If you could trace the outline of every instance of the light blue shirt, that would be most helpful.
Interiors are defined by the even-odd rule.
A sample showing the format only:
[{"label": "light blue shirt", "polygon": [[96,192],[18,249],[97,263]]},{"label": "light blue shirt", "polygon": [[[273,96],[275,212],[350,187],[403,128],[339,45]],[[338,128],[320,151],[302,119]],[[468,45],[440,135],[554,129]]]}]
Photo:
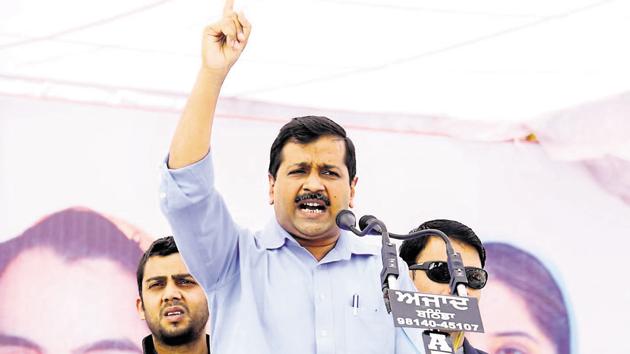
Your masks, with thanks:
[{"label": "light blue shirt", "polygon": [[[380,247],[366,243],[350,233],[342,232],[334,248],[319,262],[273,219],[260,232],[250,232],[235,224],[222,198],[214,187],[214,178],[211,158],[209,153],[203,160],[181,169],[169,170],[164,163],[161,196],[162,209],[170,223],[180,252],[191,273],[203,287],[208,297],[211,319],[211,352],[219,354],[262,354],[403,353],[423,353],[420,331],[414,330],[402,330],[394,327],[391,315],[387,313],[382,296],[380,281],[381,260]],[[400,262],[401,288],[415,291],[404,262]],[[358,309],[352,309],[352,299],[357,294],[359,301]]]}]

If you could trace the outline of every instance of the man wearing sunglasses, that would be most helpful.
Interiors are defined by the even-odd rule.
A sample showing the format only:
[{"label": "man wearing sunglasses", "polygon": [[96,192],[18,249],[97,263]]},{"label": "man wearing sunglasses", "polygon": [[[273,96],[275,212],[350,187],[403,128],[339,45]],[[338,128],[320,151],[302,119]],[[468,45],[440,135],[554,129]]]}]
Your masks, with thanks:
[{"label": "man wearing sunglasses", "polygon": [[[400,249],[400,256],[408,264],[413,281],[418,291],[424,293],[444,295],[451,295],[449,285],[450,276],[447,265],[446,248],[444,241],[439,236],[430,236],[404,241]],[[411,232],[427,229],[436,229],[446,234],[450,240],[455,251],[460,253],[465,267],[468,281],[468,296],[479,299],[481,289],[485,286],[487,279],[487,272],[483,269],[486,257],[484,247],[474,231],[465,225],[453,220],[438,219],[425,222]],[[470,354],[485,353],[472,347],[465,338],[462,344],[457,350],[457,354]],[[457,339],[464,333],[451,333]]]}]

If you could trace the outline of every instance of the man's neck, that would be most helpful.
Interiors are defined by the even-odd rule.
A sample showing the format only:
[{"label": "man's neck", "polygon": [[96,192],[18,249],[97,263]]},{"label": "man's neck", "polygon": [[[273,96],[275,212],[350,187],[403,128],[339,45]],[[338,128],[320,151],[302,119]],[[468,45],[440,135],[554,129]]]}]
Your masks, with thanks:
[{"label": "man's neck", "polygon": [[311,253],[318,262],[326,256],[335,246],[340,236],[341,235],[336,235],[338,236],[315,240],[310,240],[301,238],[294,236],[295,240],[310,253]]},{"label": "man's neck", "polygon": [[162,343],[157,340],[152,336],[153,343],[157,354],[171,354],[169,353],[178,354],[209,354],[208,346],[205,333],[193,342],[176,346],[169,346]]}]

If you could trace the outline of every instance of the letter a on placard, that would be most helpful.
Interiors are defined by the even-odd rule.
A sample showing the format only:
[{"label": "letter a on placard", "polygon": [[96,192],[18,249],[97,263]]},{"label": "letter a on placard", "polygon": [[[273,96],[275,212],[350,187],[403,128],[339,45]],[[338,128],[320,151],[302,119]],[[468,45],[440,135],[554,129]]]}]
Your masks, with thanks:
[{"label": "letter a on placard", "polygon": [[450,336],[446,334],[442,333],[424,331],[423,335],[423,339],[425,346],[425,351],[430,354],[448,354],[453,353],[452,348],[452,342],[449,346],[449,342]]}]

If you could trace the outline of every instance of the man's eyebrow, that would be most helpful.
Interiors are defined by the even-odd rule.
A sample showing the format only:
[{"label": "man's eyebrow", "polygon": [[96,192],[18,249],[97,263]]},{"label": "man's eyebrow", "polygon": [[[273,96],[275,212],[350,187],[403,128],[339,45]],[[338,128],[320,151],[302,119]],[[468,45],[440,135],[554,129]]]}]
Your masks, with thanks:
[{"label": "man's eyebrow", "polygon": [[537,342],[537,341],[534,337],[529,334],[525,332],[517,331],[514,331],[510,332],[498,332],[494,335],[501,337],[511,336],[524,337],[525,337],[535,342]]},{"label": "man's eyebrow", "polygon": [[41,348],[35,343],[25,338],[16,336],[8,335],[0,333],[0,346],[16,346],[20,347],[29,348],[41,352]]},{"label": "man's eyebrow", "polygon": [[[306,168],[310,167],[310,163],[304,161],[302,162],[297,162],[289,165],[289,168],[296,167]],[[320,164],[318,164],[318,168],[331,169],[335,168],[339,169],[340,167],[336,165],[324,163]]]},{"label": "man's eyebrow", "polygon": [[171,275],[171,278],[175,279],[188,278],[193,278],[193,276],[189,273],[182,273],[180,274],[175,274]]},{"label": "man's eyebrow", "polygon": [[[193,276],[189,273],[179,273],[181,274],[176,274],[170,275],[171,278],[176,279],[189,278],[193,278]],[[149,278],[145,280],[145,284],[146,283],[153,281],[165,281],[167,278],[167,276],[155,276]]]},{"label": "man's eyebrow", "polygon": [[329,169],[339,169],[339,166],[335,165],[327,164],[323,164],[319,165],[320,168]]},{"label": "man's eyebrow", "polygon": [[289,165],[289,167],[307,167],[310,165],[306,162],[304,161],[302,162],[297,162]]},{"label": "man's eyebrow", "polygon": [[162,281],[166,280],[166,276],[155,276],[153,277],[147,278],[145,281],[145,283],[147,283],[151,281],[155,281],[162,280]]},{"label": "man's eyebrow", "polygon": [[140,348],[135,344],[128,339],[105,339],[107,340],[102,340],[92,343],[84,345],[72,351],[77,354],[87,353],[93,351],[115,350],[124,351],[130,351],[138,353],[142,352]]}]

